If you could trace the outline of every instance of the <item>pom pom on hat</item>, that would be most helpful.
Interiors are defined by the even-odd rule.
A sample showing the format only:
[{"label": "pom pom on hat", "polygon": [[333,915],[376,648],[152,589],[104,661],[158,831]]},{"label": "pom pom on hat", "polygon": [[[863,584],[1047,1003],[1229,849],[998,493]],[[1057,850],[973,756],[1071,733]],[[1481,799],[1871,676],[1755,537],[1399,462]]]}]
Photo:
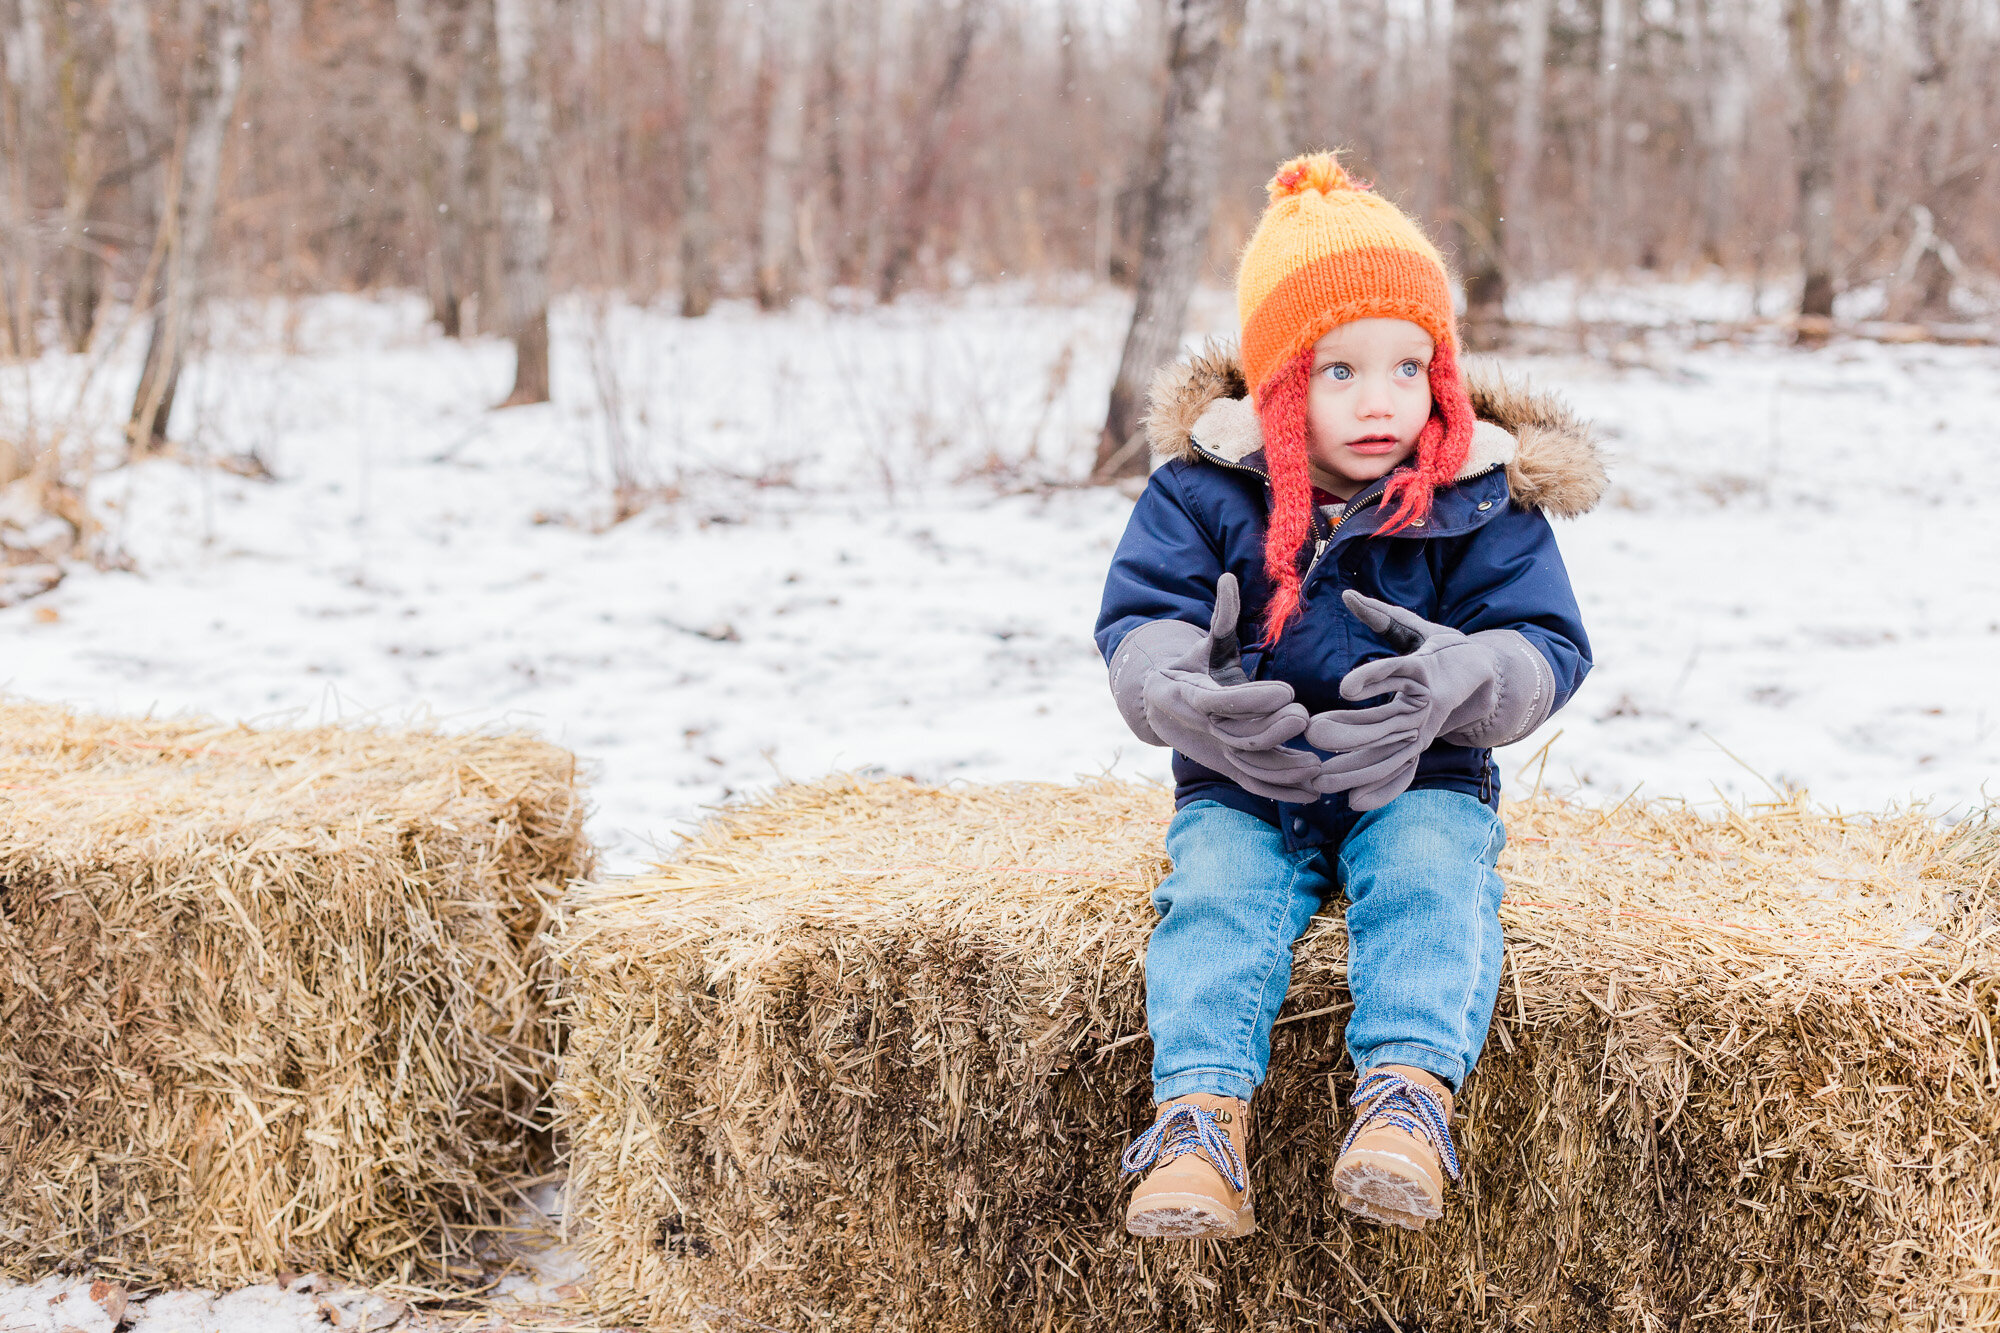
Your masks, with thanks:
[{"label": "pom pom on hat", "polygon": [[1327,151],[1298,156],[1281,165],[1267,186],[1267,193],[1271,203],[1311,191],[1325,195],[1337,190],[1364,189],[1341,167],[1335,154]]}]

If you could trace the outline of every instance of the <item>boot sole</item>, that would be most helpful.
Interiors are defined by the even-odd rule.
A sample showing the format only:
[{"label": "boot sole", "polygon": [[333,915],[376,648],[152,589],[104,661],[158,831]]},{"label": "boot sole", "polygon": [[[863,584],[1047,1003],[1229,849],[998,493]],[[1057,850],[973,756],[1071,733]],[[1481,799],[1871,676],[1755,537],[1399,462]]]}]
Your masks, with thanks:
[{"label": "boot sole", "polygon": [[1398,1226],[1415,1231],[1421,1231],[1425,1225],[1426,1219],[1375,1205],[1350,1195],[1338,1195],[1339,1206],[1364,1220],[1378,1224]]},{"label": "boot sole", "polygon": [[1132,1202],[1126,1214],[1126,1229],[1135,1236],[1166,1239],[1233,1238],[1248,1235],[1255,1231],[1254,1209],[1248,1198],[1240,1209],[1232,1210],[1201,1194],[1173,1192],[1150,1195]]},{"label": "boot sole", "polygon": [[1332,1183],[1343,1207],[1371,1221],[1417,1230],[1443,1215],[1442,1201],[1422,1177],[1413,1177],[1414,1164],[1386,1154],[1361,1152],[1351,1153],[1338,1164]]}]

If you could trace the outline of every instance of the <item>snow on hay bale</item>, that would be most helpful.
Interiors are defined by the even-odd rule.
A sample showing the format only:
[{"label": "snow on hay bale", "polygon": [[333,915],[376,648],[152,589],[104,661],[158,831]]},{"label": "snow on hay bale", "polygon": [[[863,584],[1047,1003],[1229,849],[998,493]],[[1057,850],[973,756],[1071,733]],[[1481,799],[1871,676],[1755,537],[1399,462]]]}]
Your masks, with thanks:
[{"label": "snow on hay bale", "polygon": [[509,1188],[546,1167],[547,1137],[534,1123],[553,1071],[545,956],[536,938],[565,882],[590,868],[572,756],[532,737],[330,727],[268,731],[196,722],[110,720],[0,699],[0,1276],[85,1267],[144,1281],[225,1283],[290,1268],[382,1277],[439,1274],[518,1204]]},{"label": "snow on hay bale", "polygon": [[1158,791],[1119,784],[932,789],[901,781],[838,780],[782,789],[763,804],[725,810],[653,876],[580,887],[563,945],[570,1035],[556,1101],[572,1150],[572,1214],[603,1311],[658,1327],[821,1329],[1532,1327],[1558,1329],[1994,1327],[2000,1320],[2000,1070],[1996,1070],[1993,895],[2000,848],[1985,826],[1951,831],[1917,814],[1840,819],[1795,802],[1710,816],[1658,803],[1600,812],[1546,798],[1510,808],[1505,918],[1511,935],[1499,1020],[1458,1129],[1470,1171],[1442,1223],[1419,1235],[1350,1224],[1324,1189],[1346,1115],[1344,938],[1338,917],[1321,917],[1303,943],[1256,1121],[1260,1234],[1232,1245],[1138,1242],[1122,1234],[1117,1152],[1150,1118],[1140,967],[1169,801]]}]

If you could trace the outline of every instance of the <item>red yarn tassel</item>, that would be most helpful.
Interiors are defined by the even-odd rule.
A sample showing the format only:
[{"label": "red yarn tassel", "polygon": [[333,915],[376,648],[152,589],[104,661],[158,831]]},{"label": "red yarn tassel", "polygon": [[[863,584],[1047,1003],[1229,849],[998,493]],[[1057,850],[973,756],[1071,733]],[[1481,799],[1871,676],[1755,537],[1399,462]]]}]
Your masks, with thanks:
[{"label": "red yarn tassel", "polygon": [[1415,465],[1394,473],[1385,489],[1383,502],[1387,516],[1374,535],[1391,535],[1430,515],[1436,487],[1453,483],[1468,457],[1475,418],[1450,342],[1437,343],[1429,371],[1433,410],[1418,439]]},{"label": "red yarn tassel", "polygon": [[1310,427],[1308,405],[1313,348],[1308,347],[1284,364],[1264,385],[1258,397],[1257,408],[1263,435],[1265,463],[1273,494],[1265,545],[1265,570],[1275,589],[1265,612],[1265,648],[1274,646],[1299,609],[1303,593],[1296,558],[1311,531],[1312,498],[1309,465]]}]

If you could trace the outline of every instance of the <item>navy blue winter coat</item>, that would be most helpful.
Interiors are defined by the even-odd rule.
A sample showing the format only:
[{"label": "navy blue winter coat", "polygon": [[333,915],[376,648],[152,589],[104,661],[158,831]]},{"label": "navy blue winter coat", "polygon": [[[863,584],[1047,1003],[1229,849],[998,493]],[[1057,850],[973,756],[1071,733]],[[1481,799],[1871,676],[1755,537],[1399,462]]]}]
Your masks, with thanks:
[{"label": "navy blue winter coat", "polygon": [[[1496,376],[1473,375],[1469,383],[1480,427],[1468,463],[1453,486],[1438,488],[1429,519],[1392,537],[1374,537],[1384,515],[1379,482],[1357,495],[1336,530],[1315,512],[1314,531],[1299,555],[1304,574],[1302,610],[1270,652],[1263,651],[1263,613],[1272,591],[1263,556],[1270,497],[1258,430],[1232,353],[1215,349],[1165,370],[1154,387],[1149,429],[1156,454],[1165,456],[1139,499],[1111,565],[1094,638],[1108,663],[1124,635],[1144,621],[1173,617],[1207,629],[1221,572],[1234,572],[1243,590],[1243,665],[1251,678],[1286,680],[1309,712],[1360,707],[1340,697],[1338,685],[1349,669],[1396,652],[1347,610],[1339,594],[1348,587],[1468,632],[1516,629],[1542,651],[1554,672],[1558,709],[1572,696],[1591,666],[1589,642],[1547,515],[1573,516],[1591,508],[1604,491],[1604,474],[1588,429],[1555,400],[1508,385]],[[1355,817],[1339,793],[1305,806],[1279,805],[1176,753],[1177,806],[1205,798],[1243,809],[1279,827],[1292,848],[1342,840]],[[1412,787],[1458,790],[1497,806],[1499,782],[1490,751],[1437,742],[1421,757]]]}]

